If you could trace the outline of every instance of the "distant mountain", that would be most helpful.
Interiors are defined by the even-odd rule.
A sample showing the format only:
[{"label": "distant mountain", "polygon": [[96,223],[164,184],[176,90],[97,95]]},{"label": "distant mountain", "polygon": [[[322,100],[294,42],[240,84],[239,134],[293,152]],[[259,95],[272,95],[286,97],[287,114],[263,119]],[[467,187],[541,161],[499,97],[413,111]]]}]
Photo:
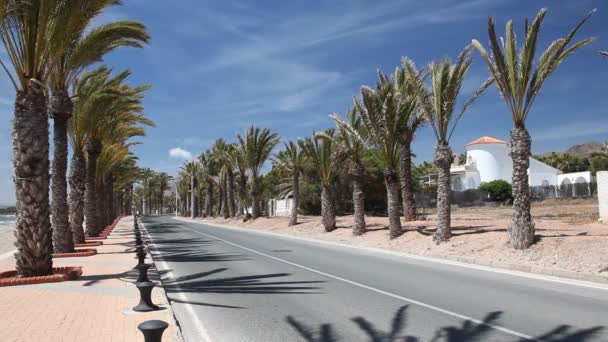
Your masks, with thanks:
[{"label": "distant mountain", "polygon": [[592,153],[600,151],[604,143],[594,141],[590,141],[585,143],[574,145],[568,148],[565,152],[569,154],[581,157],[590,157]]}]

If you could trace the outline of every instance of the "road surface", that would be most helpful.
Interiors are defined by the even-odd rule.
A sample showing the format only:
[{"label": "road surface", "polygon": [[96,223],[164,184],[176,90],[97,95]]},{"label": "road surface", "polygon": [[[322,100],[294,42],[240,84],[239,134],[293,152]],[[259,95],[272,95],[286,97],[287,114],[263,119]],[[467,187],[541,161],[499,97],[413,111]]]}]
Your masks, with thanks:
[{"label": "road surface", "polygon": [[602,286],[587,286],[472,268],[391,254],[271,235],[258,232],[238,230],[176,220],[168,215],[142,218],[152,242],[150,247],[186,341],[234,342],[239,341],[451,341],[520,341],[529,340],[562,341],[608,341],[608,290]]}]

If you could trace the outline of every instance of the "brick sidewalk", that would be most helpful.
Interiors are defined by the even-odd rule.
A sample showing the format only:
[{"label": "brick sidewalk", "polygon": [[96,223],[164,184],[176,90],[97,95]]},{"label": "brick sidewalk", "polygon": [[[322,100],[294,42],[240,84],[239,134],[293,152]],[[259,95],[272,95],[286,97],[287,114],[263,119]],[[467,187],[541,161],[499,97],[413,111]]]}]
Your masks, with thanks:
[{"label": "brick sidewalk", "polygon": [[[162,287],[158,286],[153,289],[153,302],[166,308],[160,312],[136,313],[130,310],[139,300],[138,289],[131,283],[137,279],[137,271],[131,269],[136,263],[132,233],[133,229],[133,217],[126,217],[119,222],[110,236],[104,241],[104,245],[95,247],[99,254],[89,257],[53,259],[54,266],[83,266],[83,274],[78,280],[58,283],[5,287],[0,287],[0,341],[59,341],[63,342],[84,341],[122,342],[143,341],[143,336],[137,328],[138,323],[152,319],[160,319],[169,323],[169,328],[163,333],[163,341],[181,341],[171,310]],[[14,269],[14,259],[0,260],[0,271]],[[160,286],[159,278],[155,269],[151,267],[148,277]],[[147,263],[152,262],[148,254]]]}]

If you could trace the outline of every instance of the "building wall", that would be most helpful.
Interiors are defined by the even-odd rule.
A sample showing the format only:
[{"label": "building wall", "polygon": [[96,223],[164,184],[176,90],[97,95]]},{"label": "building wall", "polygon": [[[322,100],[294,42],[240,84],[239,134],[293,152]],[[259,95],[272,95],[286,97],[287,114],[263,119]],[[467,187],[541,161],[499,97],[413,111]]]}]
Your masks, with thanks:
[{"label": "building wall", "polygon": [[293,200],[292,198],[287,198],[285,199],[277,199],[273,200],[275,205],[274,216],[289,216],[291,211]]},{"label": "building wall", "polygon": [[599,212],[600,220],[605,223],[608,222],[608,171],[598,171],[596,175],[597,179],[598,190],[598,196]]},{"label": "building wall", "polygon": [[[476,144],[467,146],[467,165],[474,165],[478,171],[479,174],[468,172],[466,176],[465,184],[469,184],[469,178],[478,187],[481,182],[486,182],[501,179],[511,183],[512,179],[512,160],[508,153],[506,144]],[[533,158],[530,158],[530,166],[528,171],[530,186],[550,185],[555,186],[559,184],[557,177],[562,172]]]}]

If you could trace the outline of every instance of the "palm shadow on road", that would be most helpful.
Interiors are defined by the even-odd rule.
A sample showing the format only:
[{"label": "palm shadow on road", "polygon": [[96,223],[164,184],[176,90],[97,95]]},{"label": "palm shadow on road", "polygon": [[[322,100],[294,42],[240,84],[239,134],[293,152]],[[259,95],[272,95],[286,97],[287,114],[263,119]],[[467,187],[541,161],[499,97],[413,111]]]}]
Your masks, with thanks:
[{"label": "palm shadow on road", "polygon": [[[437,330],[429,341],[436,342],[491,341],[490,333],[496,330],[492,327],[498,324],[502,311],[488,313],[483,320],[481,325],[467,320],[462,322],[461,326],[452,326],[442,327]],[[385,331],[375,326],[371,321],[359,316],[351,319],[354,324],[353,328],[358,327],[365,337],[360,341],[377,342],[420,342],[424,340],[419,337],[406,334],[406,313],[408,306],[406,305],[399,308],[395,314],[390,324],[389,330]],[[584,329],[576,329],[568,325],[560,325],[546,333],[529,339],[513,339],[518,342],[529,341],[562,342],[581,342],[594,340],[605,327],[595,327]],[[321,324],[317,330],[299,321],[292,316],[287,316],[286,321],[299,335],[304,342],[333,342],[344,341],[330,323]]]}]

